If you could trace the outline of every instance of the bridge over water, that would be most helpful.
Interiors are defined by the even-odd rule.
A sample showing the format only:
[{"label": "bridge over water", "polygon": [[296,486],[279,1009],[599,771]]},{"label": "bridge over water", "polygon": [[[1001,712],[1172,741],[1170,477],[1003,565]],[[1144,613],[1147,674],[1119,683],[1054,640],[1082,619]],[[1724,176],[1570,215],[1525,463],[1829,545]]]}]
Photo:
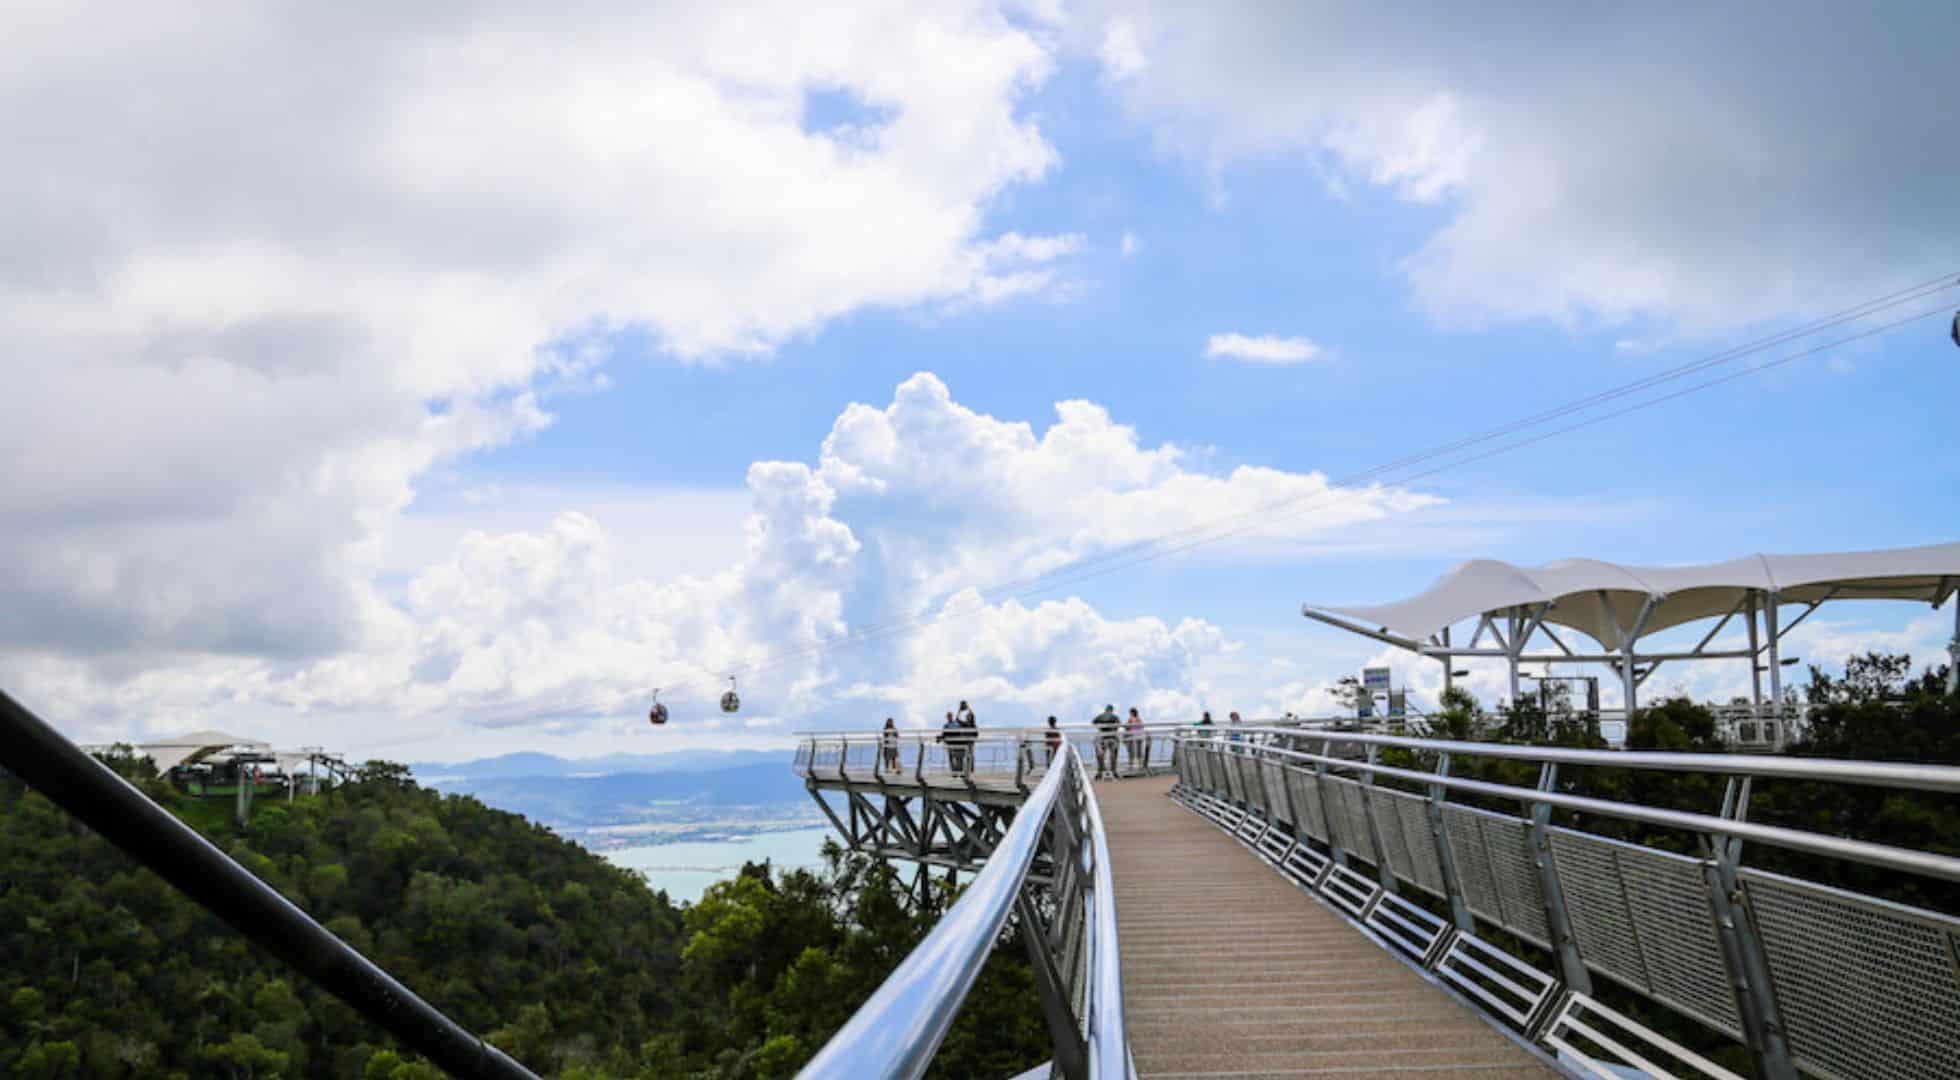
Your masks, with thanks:
[{"label": "bridge over water", "polygon": [[[1960,768],[1767,756],[1544,749],[1278,727],[1198,730],[1157,727],[1108,743],[1086,730],[982,733],[965,752],[926,733],[810,736],[795,764],[842,838],[855,849],[931,872],[972,873],[966,892],[931,935],[805,1070],[804,1076],[920,1075],[1009,917],[1019,918],[1055,1046],[1055,1060],[1028,1075],[1113,1077],[1412,1076],[1960,1077],[1960,857],[1749,820],[1752,793],[1760,784],[1856,785],[1960,795]],[[1934,902],[1920,907],[1823,882],[1824,877],[1870,883]],[[1786,853],[1815,877],[1767,870],[1757,852]],[[1470,759],[1503,764],[1463,776]],[[1603,795],[1640,790],[1651,803]]]}]

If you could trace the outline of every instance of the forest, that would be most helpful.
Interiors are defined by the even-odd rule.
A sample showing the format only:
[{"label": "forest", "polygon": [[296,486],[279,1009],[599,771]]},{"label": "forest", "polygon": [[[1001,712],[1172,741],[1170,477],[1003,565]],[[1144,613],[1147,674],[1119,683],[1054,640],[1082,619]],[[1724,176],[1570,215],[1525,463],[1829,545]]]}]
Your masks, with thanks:
[{"label": "forest", "polygon": [[[888,868],[830,846],[821,872],[750,866],[691,905],[676,905],[641,879],[522,817],[415,785],[404,766],[370,761],[352,782],[311,798],[261,804],[244,830],[159,781],[145,759],[110,754],[104,761],[425,998],[542,1074],[575,1078],[788,1078],[813,1055],[922,937],[952,897],[950,888],[916,901]],[[149,1076],[414,1080],[441,1075],[11,777],[0,775],[0,1077]],[[1840,678],[1812,670],[1810,731],[1791,753],[1960,765],[1960,699],[1944,693],[1942,671],[1911,675],[1907,657],[1853,658]],[[1750,818],[1960,856],[1960,808],[1948,797],[1882,788],[1779,782],[1756,785]],[[985,969],[934,1065],[936,1076],[1004,1078],[1046,1060],[1049,1046],[1030,972],[1012,932]],[[1722,801],[1719,780],[1595,767],[1561,772],[1560,789],[1709,813]],[[1581,713],[1484,715],[1466,698],[1454,698],[1437,735],[1571,745],[1601,745],[1595,724]],[[1952,913],[1960,904],[1930,883],[1752,846],[1748,863]],[[1708,709],[1679,698],[1640,711],[1629,734],[1635,749],[1725,751]],[[1599,819],[1582,827],[1647,844],[1691,851],[1695,838]],[[1621,1005],[1742,1069],[1747,1058],[1630,1000]],[[1461,763],[1461,775],[1530,785],[1534,766],[1486,758]],[[1431,767],[1430,755],[1395,752],[1384,762]]]},{"label": "forest", "polygon": [[[691,905],[676,905],[642,880],[521,817],[416,786],[402,766],[370,762],[353,782],[311,798],[260,804],[245,831],[190,804],[136,757],[104,759],[153,798],[201,825],[209,839],[429,1001],[541,1074],[571,1078],[771,1078],[792,1076],[929,929],[947,893],[915,903],[890,870],[832,847],[822,872],[750,866]],[[442,1074],[191,902],[13,777],[0,776],[0,1062],[0,1076],[38,1078],[150,1076],[418,1080]],[[1020,944],[1010,941],[990,961],[934,1068],[943,1077],[1008,1076],[1047,1060],[1048,1040]]]}]

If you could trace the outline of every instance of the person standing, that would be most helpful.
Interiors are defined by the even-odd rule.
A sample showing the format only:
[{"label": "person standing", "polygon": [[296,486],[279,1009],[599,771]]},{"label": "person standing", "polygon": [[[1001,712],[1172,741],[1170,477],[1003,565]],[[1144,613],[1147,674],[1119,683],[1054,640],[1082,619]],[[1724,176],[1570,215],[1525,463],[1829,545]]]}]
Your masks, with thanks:
[{"label": "person standing", "polygon": [[945,745],[950,769],[957,774],[964,772],[964,757],[962,749],[963,734],[961,730],[961,725],[954,712],[948,710],[938,741]]},{"label": "person standing", "polygon": [[881,751],[885,769],[896,772],[899,768],[899,735],[893,718],[887,717],[881,736]]},{"label": "person standing", "polygon": [[1241,740],[1241,736],[1237,729],[1241,724],[1241,719],[1239,713],[1233,711],[1229,713],[1229,723],[1234,729],[1230,737],[1232,741],[1237,742]]},{"label": "person standing", "polygon": [[1136,769],[1140,758],[1147,762],[1147,757],[1145,744],[1144,723],[1136,707],[1131,707],[1125,725],[1126,760],[1132,770]]},{"label": "person standing", "polygon": [[1098,734],[1096,738],[1097,779],[1114,778],[1117,771],[1117,743],[1121,722],[1112,705],[1107,703],[1103,712],[1096,717],[1093,722]]},{"label": "person standing", "polygon": [[972,709],[962,702],[961,711],[958,717],[962,747],[962,772],[969,775],[975,764],[977,736],[977,720]]},{"label": "person standing", "polygon": [[1050,715],[1047,719],[1047,730],[1044,737],[1046,749],[1046,763],[1052,765],[1062,745],[1062,735],[1058,728],[1058,721],[1056,716]]}]

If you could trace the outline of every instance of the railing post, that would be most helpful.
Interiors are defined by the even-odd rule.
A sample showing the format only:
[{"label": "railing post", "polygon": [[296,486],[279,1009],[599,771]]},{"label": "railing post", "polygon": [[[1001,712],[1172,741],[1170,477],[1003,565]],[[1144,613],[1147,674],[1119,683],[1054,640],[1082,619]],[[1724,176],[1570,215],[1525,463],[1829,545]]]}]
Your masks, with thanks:
[{"label": "railing post", "polygon": [[1245,759],[1258,783],[1266,830],[1274,828],[1273,797],[1266,780],[1263,756],[1259,755],[1251,744],[1246,744]]},{"label": "railing post", "polygon": [[[1740,840],[1709,835],[1702,840],[1711,857],[1704,865],[1717,936],[1720,941],[1745,1038],[1755,1059],[1758,1074],[1766,1080],[1793,1080],[1797,1077],[1764,954],[1737,875],[1742,845]],[[1731,777],[1726,783],[1721,816],[1730,820],[1745,819],[1753,781]]]},{"label": "railing post", "polygon": [[[1388,847],[1376,816],[1372,796],[1375,785],[1375,775],[1372,769],[1361,773],[1361,800],[1364,819],[1376,856],[1375,863],[1378,880],[1386,893],[1399,896],[1397,879],[1388,854]],[[1365,750],[1365,759],[1368,764],[1376,764],[1378,757],[1378,748],[1370,743]]]},{"label": "railing post", "polygon": [[[1465,933],[1474,933],[1474,919],[1468,908],[1450,843],[1443,808],[1447,798],[1447,789],[1441,784],[1430,785],[1426,811],[1453,922],[1458,930]],[[1438,756],[1436,772],[1439,777],[1449,776],[1450,754],[1442,751]]]},{"label": "railing post", "polygon": [[[1593,992],[1591,979],[1578,950],[1549,843],[1550,804],[1533,803],[1531,810],[1531,839],[1534,863],[1538,872],[1553,949],[1558,961],[1561,976],[1568,990],[1589,995]],[[1542,765],[1537,791],[1552,792],[1556,786],[1557,764],[1548,762]]]},{"label": "railing post", "polygon": [[[1328,767],[1324,762],[1315,762],[1316,787],[1322,807],[1323,819],[1326,823],[1327,839],[1331,858],[1336,866],[1347,869],[1349,865],[1346,853],[1339,841],[1337,806],[1331,801],[1332,787],[1327,781],[1330,775]],[[1321,741],[1320,756],[1331,757],[1332,740],[1324,736]]]},{"label": "railing post", "polygon": [[1299,812],[1292,795],[1292,786],[1288,781],[1287,770],[1294,767],[1283,760],[1275,762],[1280,781],[1281,792],[1285,803],[1292,832],[1292,840],[1274,861],[1283,862],[1296,846],[1304,841],[1305,831],[1301,823]]}]

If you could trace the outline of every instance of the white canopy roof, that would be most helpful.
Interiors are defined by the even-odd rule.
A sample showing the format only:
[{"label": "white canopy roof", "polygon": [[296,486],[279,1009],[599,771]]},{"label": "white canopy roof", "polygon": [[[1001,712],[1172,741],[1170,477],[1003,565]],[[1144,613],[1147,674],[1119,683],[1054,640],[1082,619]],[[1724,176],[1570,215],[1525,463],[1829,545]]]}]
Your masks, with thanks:
[{"label": "white canopy roof", "polygon": [[1583,632],[1610,649],[1620,647],[1621,628],[1631,629],[1649,598],[1654,598],[1642,635],[1703,618],[1725,615],[1751,592],[1777,592],[1782,602],[1805,603],[1857,598],[1916,600],[1938,605],[1960,585],[1960,542],[1874,551],[1800,555],[1754,555],[1716,564],[1674,567],[1625,566],[1588,559],[1568,559],[1537,567],[1519,567],[1498,560],[1476,559],[1456,566],[1422,594],[1386,605],[1341,607],[1308,605],[1309,610],[1339,616],[1355,624],[1423,643],[1449,625],[1483,615],[1530,615],[1540,604],[1551,603],[1544,622]]},{"label": "white canopy roof", "polygon": [[164,772],[205,751],[224,750],[238,745],[259,749],[268,748],[269,744],[259,740],[245,738],[214,730],[204,730],[141,744],[135,747],[137,751],[150,757],[159,772]]}]

